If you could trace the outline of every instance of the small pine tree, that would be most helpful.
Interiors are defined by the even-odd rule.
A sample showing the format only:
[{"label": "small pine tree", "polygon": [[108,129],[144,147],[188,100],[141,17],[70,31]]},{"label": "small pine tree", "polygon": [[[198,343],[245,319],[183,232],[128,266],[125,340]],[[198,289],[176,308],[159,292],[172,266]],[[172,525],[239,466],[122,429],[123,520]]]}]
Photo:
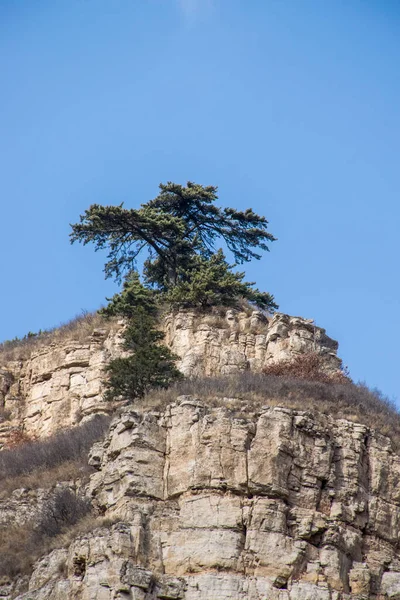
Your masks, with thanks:
[{"label": "small pine tree", "polygon": [[130,402],[138,398],[142,398],[150,389],[159,388],[167,388],[172,383],[183,376],[175,365],[177,358],[166,346],[161,343],[165,335],[156,329],[157,319],[157,311],[153,292],[141,285],[138,273],[131,273],[124,283],[122,292],[114,296],[107,307],[102,310],[103,315],[110,317],[118,315],[127,318],[127,326],[123,334],[123,347],[129,354],[125,357],[120,357],[111,361],[106,368],[107,376],[105,397],[108,401],[122,398]]},{"label": "small pine tree", "polygon": [[99,311],[105,317],[121,316],[128,319],[134,318],[138,311],[138,309],[142,309],[147,315],[156,317],[157,313],[157,305],[154,291],[142,285],[140,279],[138,272],[132,271],[125,278],[121,292],[114,295],[112,299],[108,299],[109,301],[108,305]]}]

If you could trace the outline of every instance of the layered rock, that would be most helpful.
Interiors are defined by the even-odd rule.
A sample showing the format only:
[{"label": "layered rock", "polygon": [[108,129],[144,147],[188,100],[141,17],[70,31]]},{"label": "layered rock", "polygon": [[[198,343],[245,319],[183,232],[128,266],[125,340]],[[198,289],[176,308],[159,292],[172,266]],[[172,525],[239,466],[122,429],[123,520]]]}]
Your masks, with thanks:
[{"label": "layered rock", "polygon": [[166,316],[165,322],[166,340],[173,351],[181,358],[179,368],[187,377],[229,375],[250,369],[255,372],[261,372],[264,367],[271,363],[289,359],[298,354],[309,352],[319,352],[324,358],[327,370],[337,371],[341,363],[336,354],[338,343],[327,336],[325,330],[316,326],[313,321],[278,313],[268,320],[260,311],[254,311],[250,314],[228,310],[223,318],[213,315],[199,317],[198,313],[188,311]]},{"label": "layered rock", "polygon": [[37,488],[29,486],[15,489],[9,494],[4,493],[0,500],[0,529],[10,525],[17,526],[22,526],[32,523],[37,523],[40,519],[40,515],[43,515],[43,509],[54,497],[58,493],[64,490],[68,490],[78,497],[85,498],[85,490],[82,481],[78,479],[73,481],[58,482],[50,488]]},{"label": "layered rock", "polygon": [[[27,358],[2,364],[0,355],[0,404],[8,417],[0,421],[0,442],[7,440],[12,430],[21,428],[30,436],[44,436],[77,423],[83,418],[95,412],[110,410],[110,406],[102,400],[104,368],[111,358],[120,353],[120,336],[116,330],[96,329],[84,342],[71,339],[60,342],[39,345]],[[312,321],[281,314],[277,314],[269,320],[256,310],[249,314],[228,310],[224,316],[204,315],[188,311],[166,316],[164,323],[166,342],[181,359],[177,365],[187,377],[225,375],[242,372],[247,370],[260,371],[269,363],[287,359],[304,352],[316,351],[323,355],[327,371],[336,371],[341,365],[336,353],[338,344],[327,336],[324,329],[315,326]]]},{"label": "layered rock", "polygon": [[126,410],[113,421],[107,440],[93,447],[90,460],[97,470],[91,479],[88,492],[99,512],[115,522],[112,526],[95,530],[77,539],[68,549],[58,550],[38,563],[30,582],[30,590],[18,600],[60,600],[64,598],[91,600],[131,599],[140,600],[348,600],[400,598],[400,557],[398,544],[400,535],[400,457],[393,450],[390,440],[359,424],[322,415],[267,406],[256,413],[239,417],[224,407],[210,408],[194,398],[182,397],[162,414]]},{"label": "layered rock", "polygon": [[0,398],[7,417],[0,425],[0,438],[6,438],[11,430],[22,427],[28,436],[43,437],[60,429],[77,424],[82,418],[96,412],[110,410],[102,397],[104,373],[104,368],[111,358],[117,354],[121,337],[113,331],[98,329],[84,342],[70,340],[60,343],[52,343],[37,347],[27,359],[6,364],[0,373]]}]

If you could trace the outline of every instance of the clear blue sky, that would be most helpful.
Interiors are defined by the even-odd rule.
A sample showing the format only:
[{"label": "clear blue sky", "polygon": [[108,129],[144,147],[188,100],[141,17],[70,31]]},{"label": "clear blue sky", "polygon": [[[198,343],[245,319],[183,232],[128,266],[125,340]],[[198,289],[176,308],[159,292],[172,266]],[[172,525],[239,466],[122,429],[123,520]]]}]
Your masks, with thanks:
[{"label": "clear blue sky", "polygon": [[91,203],[138,205],[156,196],[158,184],[167,180],[218,185],[222,204],[243,208],[250,207],[269,218],[271,232],[278,238],[264,259],[248,266],[246,275],[262,289],[273,292],[282,312],[313,318],[340,342],[340,354],[356,380],[364,380],[400,401],[398,350],[400,335],[399,223],[400,67],[400,5],[394,0],[130,0],[0,0],[0,123],[1,255],[0,336],[2,340],[59,324],[82,311],[95,309],[117,288],[102,277],[103,258],[89,247],[69,246],[69,227]]}]

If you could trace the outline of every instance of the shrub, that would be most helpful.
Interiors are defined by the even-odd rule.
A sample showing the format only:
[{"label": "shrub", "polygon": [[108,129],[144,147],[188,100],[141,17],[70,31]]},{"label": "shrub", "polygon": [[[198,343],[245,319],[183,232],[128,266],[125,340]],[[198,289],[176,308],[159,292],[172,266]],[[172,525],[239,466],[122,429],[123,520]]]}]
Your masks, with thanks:
[{"label": "shrub", "polygon": [[8,436],[7,440],[6,449],[11,449],[16,448],[23,445],[31,444],[37,440],[37,437],[27,434],[27,432],[21,429],[14,429]]},{"label": "shrub", "polygon": [[122,334],[123,340],[122,346],[128,355],[114,359],[106,367],[107,379],[105,396],[107,400],[123,399],[129,402],[142,397],[152,388],[166,388],[172,383],[182,377],[175,365],[177,358],[162,342],[164,334],[157,329],[157,307],[153,292],[142,285],[138,273],[132,272],[126,279],[121,293],[114,296],[106,308],[101,311],[106,317],[119,315],[127,319],[127,325]]},{"label": "shrub", "polygon": [[21,525],[0,526],[0,579],[5,582],[18,576],[29,575],[36,560],[56,548],[68,546],[74,537],[92,530],[96,527],[102,525],[105,520],[91,515],[90,501],[78,496],[69,489],[64,488],[55,491],[53,496],[49,499],[36,519]]},{"label": "shrub", "polygon": [[[108,429],[110,418],[105,416],[97,415],[85,424],[57,434],[45,440],[26,443],[0,452],[0,463],[1,491],[3,496],[18,487],[53,487],[63,480],[81,477],[90,471],[87,461],[87,452],[93,443],[103,437]],[[31,573],[34,562],[40,557],[55,548],[68,545],[74,535],[91,530],[100,524],[101,520],[91,514],[90,501],[77,495],[70,488],[56,488],[34,520],[20,525],[0,526],[0,578],[10,579]]]},{"label": "shrub", "polygon": [[64,463],[72,461],[79,461],[83,464],[87,463],[86,457],[89,449],[94,442],[104,436],[110,422],[110,417],[102,415],[95,415],[91,420],[79,426],[63,431],[43,440],[30,441],[0,452],[0,478],[3,480],[32,472],[38,469],[50,469]]},{"label": "shrub", "polygon": [[45,536],[49,537],[53,537],[60,534],[64,529],[74,525],[91,511],[91,505],[89,499],[80,497],[68,488],[64,488],[56,491],[43,507],[38,525],[35,528],[35,535],[39,541]]},{"label": "shrub", "polygon": [[291,377],[304,380],[325,383],[346,383],[350,381],[349,377],[343,371],[331,372],[326,372],[326,362],[321,354],[314,352],[300,354],[289,360],[280,361],[266,366],[263,371],[264,374],[282,377]]}]

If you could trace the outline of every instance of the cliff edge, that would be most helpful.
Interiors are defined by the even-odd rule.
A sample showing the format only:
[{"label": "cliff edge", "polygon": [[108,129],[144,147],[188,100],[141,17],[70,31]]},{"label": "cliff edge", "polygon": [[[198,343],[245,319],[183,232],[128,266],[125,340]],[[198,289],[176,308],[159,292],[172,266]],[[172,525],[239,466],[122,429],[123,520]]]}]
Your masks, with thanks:
[{"label": "cliff edge", "polygon": [[[120,353],[120,333],[122,325],[99,319],[82,337],[83,325],[80,321],[60,339],[51,337],[37,340],[31,345],[16,347],[12,355],[0,352],[0,406],[5,417],[0,424],[0,443],[6,441],[11,432],[22,429],[28,436],[47,436],[62,428],[78,424],[81,420],[97,412],[108,412],[113,409],[103,399],[104,368],[108,361]],[[290,358],[297,354],[313,351],[320,353],[328,371],[338,370],[341,362],[337,356],[337,343],[326,335],[325,330],[316,326],[310,320],[278,314],[268,319],[259,311],[239,312],[228,310],[222,315],[204,314],[187,311],[167,315],[162,322],[168,346],[180,357],[178,368],[188,377],[227,375],[249,371],[260,372],[267,364]]]},{"label": "cliff edge", "polygon": [[[18,554],[17,527],[33,536],[44,515],[59,518],[53,498],[73,498],[72,508],[90,504],[90,518],[84,527],[60,534],[47,548],[53,548],[21,574],[0,577],[0,598],[23,600],[197,600],[400,600],[400,456],[398,452],[400,433],[397,413],[380,399],[350,383],[302,383],[259,376],[268,365],[316,351],[327,374],[340,370],[336,343],[310,320],[278,314],[269,319],[255,311],[205,315],[187,311],[166,316],[163,325],[168,346],[181,357],[179,366],[196,392],[171,398],[172,391],[154,393],[139,407],[115,407],[102,400],[104,365],[120,352],[121,322],[100,328],[98,322],[82,337],[77,330],[62,339],[51,338],[0,357],[0,396],[3,406],[0,436],[6,445],[16,431],[37,440],[28,449],[62,429],[75,425],[76,441],[96,413],[115,413],[107,434],[91,447],[85,471],[57,468],[41,487],[27,477],[4,482],[0,498],[0,528]],[[389,422],[393,440],[373,428]],[[248,381],[246,393],[233,396]]]}]

